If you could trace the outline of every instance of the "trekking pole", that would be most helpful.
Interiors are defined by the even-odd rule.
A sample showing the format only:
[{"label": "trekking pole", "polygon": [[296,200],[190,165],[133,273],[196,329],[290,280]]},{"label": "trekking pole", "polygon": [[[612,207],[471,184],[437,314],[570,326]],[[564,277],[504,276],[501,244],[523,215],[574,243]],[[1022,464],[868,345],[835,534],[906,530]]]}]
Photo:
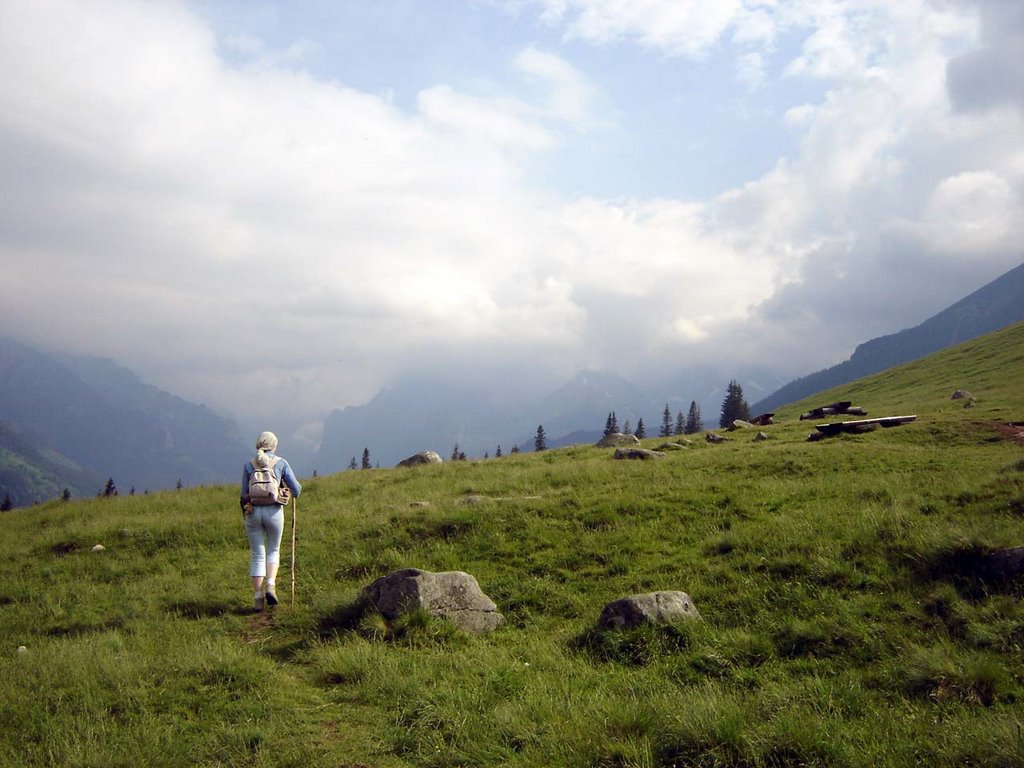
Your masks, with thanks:
[{"label": "trekking pole", "polygon": [[294,608],[295,598],[295,567],[296,545],[296,520],[297,500],[293,495],[292,500],[292,518],[291,541],[291,561],[290,565],[291,583],[291,604]]}]

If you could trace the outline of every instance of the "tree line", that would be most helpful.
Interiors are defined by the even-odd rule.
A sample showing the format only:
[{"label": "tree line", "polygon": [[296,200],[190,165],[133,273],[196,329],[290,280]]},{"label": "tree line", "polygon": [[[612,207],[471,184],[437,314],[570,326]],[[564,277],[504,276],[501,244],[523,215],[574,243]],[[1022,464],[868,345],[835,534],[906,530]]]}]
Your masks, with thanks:
[{"label": "tree line", "polygon": [[[663,411],[658,436],[665,438],[676,436],[697,434],[705,430],[701,409],[694,399],[685,415],[680,411],[673,415],[667,402]],[[751,412],[739,383],[734,379],[729,382],[726,395],[721,405],[718,427],[725,428],[737,420],[750,420]],[[633,429],[628,419],[620,429],[615,411],[610,411],[607,416],[603,432],[604,437],[615,433],[632,434],[640,440],[648,436],[642,416]],[[543,425],[538,425],[534,440],[534,451],[547,450],[547,436]],[[361,464],[357,464],[356,458],[352,457],[348,466],[350,470],[371,468],[369,449],[364,447]],[[456,441],[450,455],[450,461],[465,461],[468,457]],[[495,458],[503,457],[502,447],[498,445],[494,454]],[[514,444],[509,453],[518,453],[520,449]],[[483,459],[491,458],[489,452],[485,452]]]}]

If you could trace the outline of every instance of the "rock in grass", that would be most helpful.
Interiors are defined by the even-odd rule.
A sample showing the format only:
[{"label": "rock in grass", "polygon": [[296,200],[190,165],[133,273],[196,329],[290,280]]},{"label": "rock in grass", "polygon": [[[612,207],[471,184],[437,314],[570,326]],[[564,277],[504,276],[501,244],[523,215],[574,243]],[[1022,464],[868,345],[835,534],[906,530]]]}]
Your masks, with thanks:
[{"label": "rock in grass", "polygon": [[404,613],[421,607],[431,615],[448,620],[464,631],[479,633],[492,631],[504,622],[504,617],[497,610],[497,606],[481,589],[473,575],[457,571],[435,573],[413,568],[401,570],[382,577],[363,589],[362,597],[389,621]]},{"label": "rock in grass", "polygon": [[754,424],[744,420],[737,419],[732,421],[732,422],[727,428],[728,431],[733,431],[741,429],[752,429],[754,426]]},{"label": "rock in grass", "polygon": [[719,435],[708,431],[705,435],[706,442],[713,444],[717,444],[727,442],[728,438]]},{"label": "rock in grass", "polygon": [[105,547],[101,544],[96,544],[90,549],[94,553],[99,553],[105,551]]},{"label": "rock in grass", "polygon": [[753,439],[755,442],[759,442],[768,440],[769,438],[768,434],[762,431],[758,431]]},{"label": "rock in grass", "polygon": [[27,653],[28,650],[26,646],[22,645],[17,647],[17,652],[18,654],[22,654]]},{"label": "rock in grass", "polygon": [[634,460],[651,460],[661,458],[665,455],[661,452],[640,448],[617,448],[614,453],[614,458],[621,460],[631,459]]},{"label": "rock in grass", "polygon": [[685,450],[690,443],[690,441],[682,439],[677,442],[667,442],[658,446],[655,450],[660,451],[672,451]]},{"label": "rock in grass", "polygon": [[950,398],[954,400],[961,399],[974,400],[974,397],[969,391],[956,389]]},{"label": "rock in grass", "polygon": [[440,464],[444,462],[438,453],[428,450],[422,451],[399,462],[397,467],[411,467],[429,464]]},{"label": "rock in grass", "polygon": [[630,629],[646,623],[667,623],[683,619],[695,619],[701,617],[689,595],[680,591],[659,591],[650,593],[638,594],[622,598],[606,605],[601,612],[598,622],[599,629]]},{"label": "rock in grass", "polygon": [[633,434],[613,433],[603,437],[596,445],[596,447],[607,448],[605,447],[635,446],[640,444],[639,439]]}]

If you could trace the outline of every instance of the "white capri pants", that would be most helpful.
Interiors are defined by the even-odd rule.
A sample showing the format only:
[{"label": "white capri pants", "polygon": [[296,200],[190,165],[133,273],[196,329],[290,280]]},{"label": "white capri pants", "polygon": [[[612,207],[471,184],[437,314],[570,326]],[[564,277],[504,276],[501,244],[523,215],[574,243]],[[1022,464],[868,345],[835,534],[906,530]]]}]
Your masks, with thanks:
[{"label": "white capri pants", "polygon": [[280,564],[280,549],[284,526],[284,508],[277,505],[255,506],[252,512],[243,517],[250,546],[251,555],[249,576],[254,577],[265,577],[267,564]]}]

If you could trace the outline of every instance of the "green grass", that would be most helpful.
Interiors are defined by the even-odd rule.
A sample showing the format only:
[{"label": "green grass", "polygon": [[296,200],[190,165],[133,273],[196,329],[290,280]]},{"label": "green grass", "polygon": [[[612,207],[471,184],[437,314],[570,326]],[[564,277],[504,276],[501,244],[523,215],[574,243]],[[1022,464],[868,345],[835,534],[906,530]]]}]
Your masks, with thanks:
[{"label": "green grass", "polygon": [[[611,451],[585,446],[415,469],[354,471],[308,480],[298,505],[297,605],[289,606],[287,566],[278,587],[285,603],[269,614],[251,615],[245,540],[233,486],[54,504],[4,514],[3,551],[8,567],[0,592],[0,764],[26,766],[650,766],[1024,766],[1024,583],[987,583],[964,569],[989,550],[1024,544],[1024,447],[999,426],[1024,417],[1024,327],[1020,325],[782,409],[764,444],[739,431],[723,446],[697,442],[658,461],[614,462]],[[402,567],[471,572],[508,620],[493,634],[474,638],[419,613],[393,623],[355,611],[358,591],[376,577]],[[612,633],[593,631],[602,605],[628,593],[682,589],[695,599],[702,621]],[[796,420],[810,406],[850,399],[874,416],[918,414],[917,422],[901,427],[807,443],[812,424]],[[949,398],[958,387],[975,394],[974,408]]]}]

